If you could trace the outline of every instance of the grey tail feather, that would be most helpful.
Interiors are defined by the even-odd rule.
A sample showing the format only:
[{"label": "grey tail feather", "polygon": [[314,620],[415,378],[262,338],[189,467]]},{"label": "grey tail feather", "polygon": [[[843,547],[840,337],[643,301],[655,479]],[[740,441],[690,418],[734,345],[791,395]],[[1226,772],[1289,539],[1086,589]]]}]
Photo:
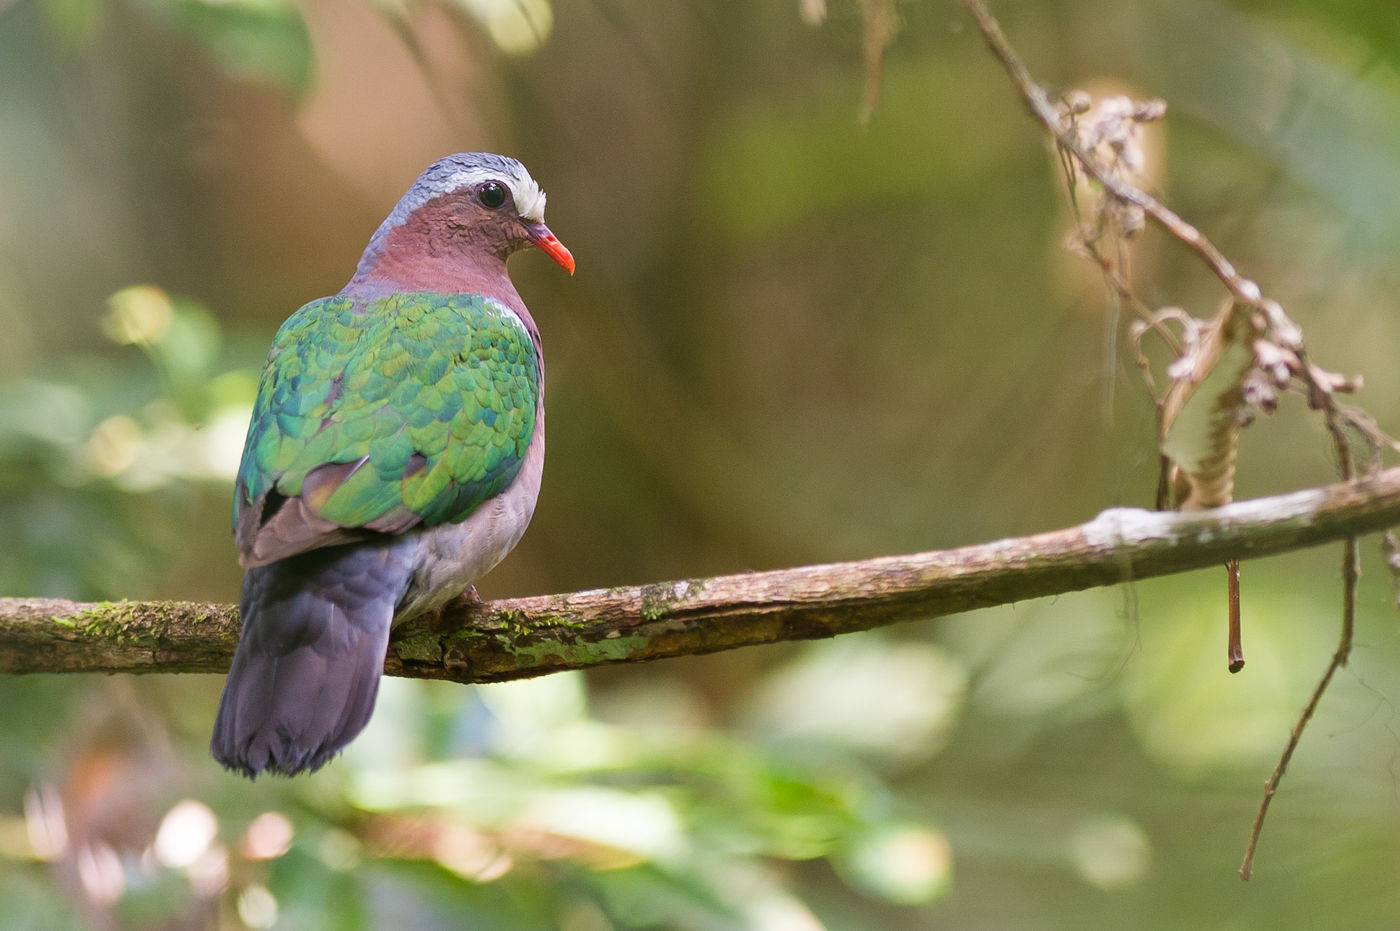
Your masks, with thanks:
[{"label": "grey tail feather", "polygon": [[290,776],[319,769],[361,732],[372,716],[395,607],[406,591],[411,576],[410,541],[399,536],[377,544],[362,543],[318,549],[247,571],[240,604],[243,631],[225,685],[211,741],[211,753],[224,767],[252,778],[264,772]]}]

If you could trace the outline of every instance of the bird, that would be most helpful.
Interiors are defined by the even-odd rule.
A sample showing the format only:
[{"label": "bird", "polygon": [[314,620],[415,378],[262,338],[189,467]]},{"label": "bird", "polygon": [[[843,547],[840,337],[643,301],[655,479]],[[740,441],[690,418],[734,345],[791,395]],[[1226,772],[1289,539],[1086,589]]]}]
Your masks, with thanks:
[{"label": "bird", "polygon": [[545,193],[517,159],[489,153],[460,153],[442,158],[425,169],[373,234],[351,279],[339,293],[305,304],[280,325],[262,373],[236,481],[232,530],[245,574],[240,597],[241,633],[218,709],[209,749],[225,769],[254,779],[262,773],[290,776],[320,769],[361,732],[372,715],[393,624],[440,608],[456,596],[475,597],[474,583],[516,547],[533,514],[541,482],[545,447],[544,366],[539,330],[507,273],[507,258],[534,245],[573,275],[575,259],[544,223]]}]

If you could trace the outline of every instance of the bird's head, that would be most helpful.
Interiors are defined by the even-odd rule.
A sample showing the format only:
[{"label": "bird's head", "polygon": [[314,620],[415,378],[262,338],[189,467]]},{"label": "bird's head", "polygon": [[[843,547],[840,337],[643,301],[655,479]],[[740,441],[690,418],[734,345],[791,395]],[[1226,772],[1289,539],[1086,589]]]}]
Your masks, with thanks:
[{"label": "bird's head", "polygon": [[[530,245],[540,248],[571,275],[575,270],[574,258],[544,223],[545,194],[521,163],[513,158],[487,153],[464,153],[444,157],[427,168],[380,226],[362,257],[356,279],[377,276],[408,286],[442,287],[436,279],[454,266],[466,276],[487,274],[512,254]],[[432,280],[414,281],[420,275]]]}]

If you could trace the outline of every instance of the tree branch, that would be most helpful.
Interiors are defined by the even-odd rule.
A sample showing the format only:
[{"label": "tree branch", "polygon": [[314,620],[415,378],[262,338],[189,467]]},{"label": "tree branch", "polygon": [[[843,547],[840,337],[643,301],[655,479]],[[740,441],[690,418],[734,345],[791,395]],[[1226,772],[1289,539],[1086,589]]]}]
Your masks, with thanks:
[{"label": "tree branch", "polygon": [[[1399,466],[1368,478],[1195,512],[1158,512],[1127,508],[1110,509],[1084,524],[1062,530],[948,550],[843,563],[451,606],[439,615],[400,624],[391,641],[385,671],[395,675],[477,682],[527,678],[567,669],[712,652],[760,644],[823,637],[1217,565],[1231,558],[1257,558],[1400,525],[1400,470]],[[182,602],[79,603],[40,599],[0,599],[0,672],[226,672],[238,635],[237,613],[233,606]]]}]

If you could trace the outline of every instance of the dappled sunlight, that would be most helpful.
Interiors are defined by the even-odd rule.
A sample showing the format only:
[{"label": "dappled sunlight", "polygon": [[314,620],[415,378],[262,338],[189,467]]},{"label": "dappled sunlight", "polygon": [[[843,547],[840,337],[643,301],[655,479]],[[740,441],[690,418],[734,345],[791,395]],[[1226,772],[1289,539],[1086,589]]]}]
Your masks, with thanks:
[{"label": "dappled sunlight", "polygon": [[160,823],[153,845],[153,851],[158,862],[164,866],[176,869],[188,868],[198,861],[210,848],[218,832],[218,825],[214,814],[205,804],[192,800],[185,800],[180,802],[167,813]]},{"label": "dappled sunlight", "polygon": [[250,860],[274,859],[287,853],[291,846],[294,836],[294,827],[290,820],[280,812],[270,811],[257,816],[248,826],[243,836],[239,849],[242,856]]},{"label": "dappled sunlight", "polygon": [[1123,817],[1098,816],[1078,825],[1069,840],[1071,854],[1074,864],[1086,882],[1106,890],[1134,884],[1144,879],[1151,865],[1151,843],[1142,827],[1130,819]]}]

